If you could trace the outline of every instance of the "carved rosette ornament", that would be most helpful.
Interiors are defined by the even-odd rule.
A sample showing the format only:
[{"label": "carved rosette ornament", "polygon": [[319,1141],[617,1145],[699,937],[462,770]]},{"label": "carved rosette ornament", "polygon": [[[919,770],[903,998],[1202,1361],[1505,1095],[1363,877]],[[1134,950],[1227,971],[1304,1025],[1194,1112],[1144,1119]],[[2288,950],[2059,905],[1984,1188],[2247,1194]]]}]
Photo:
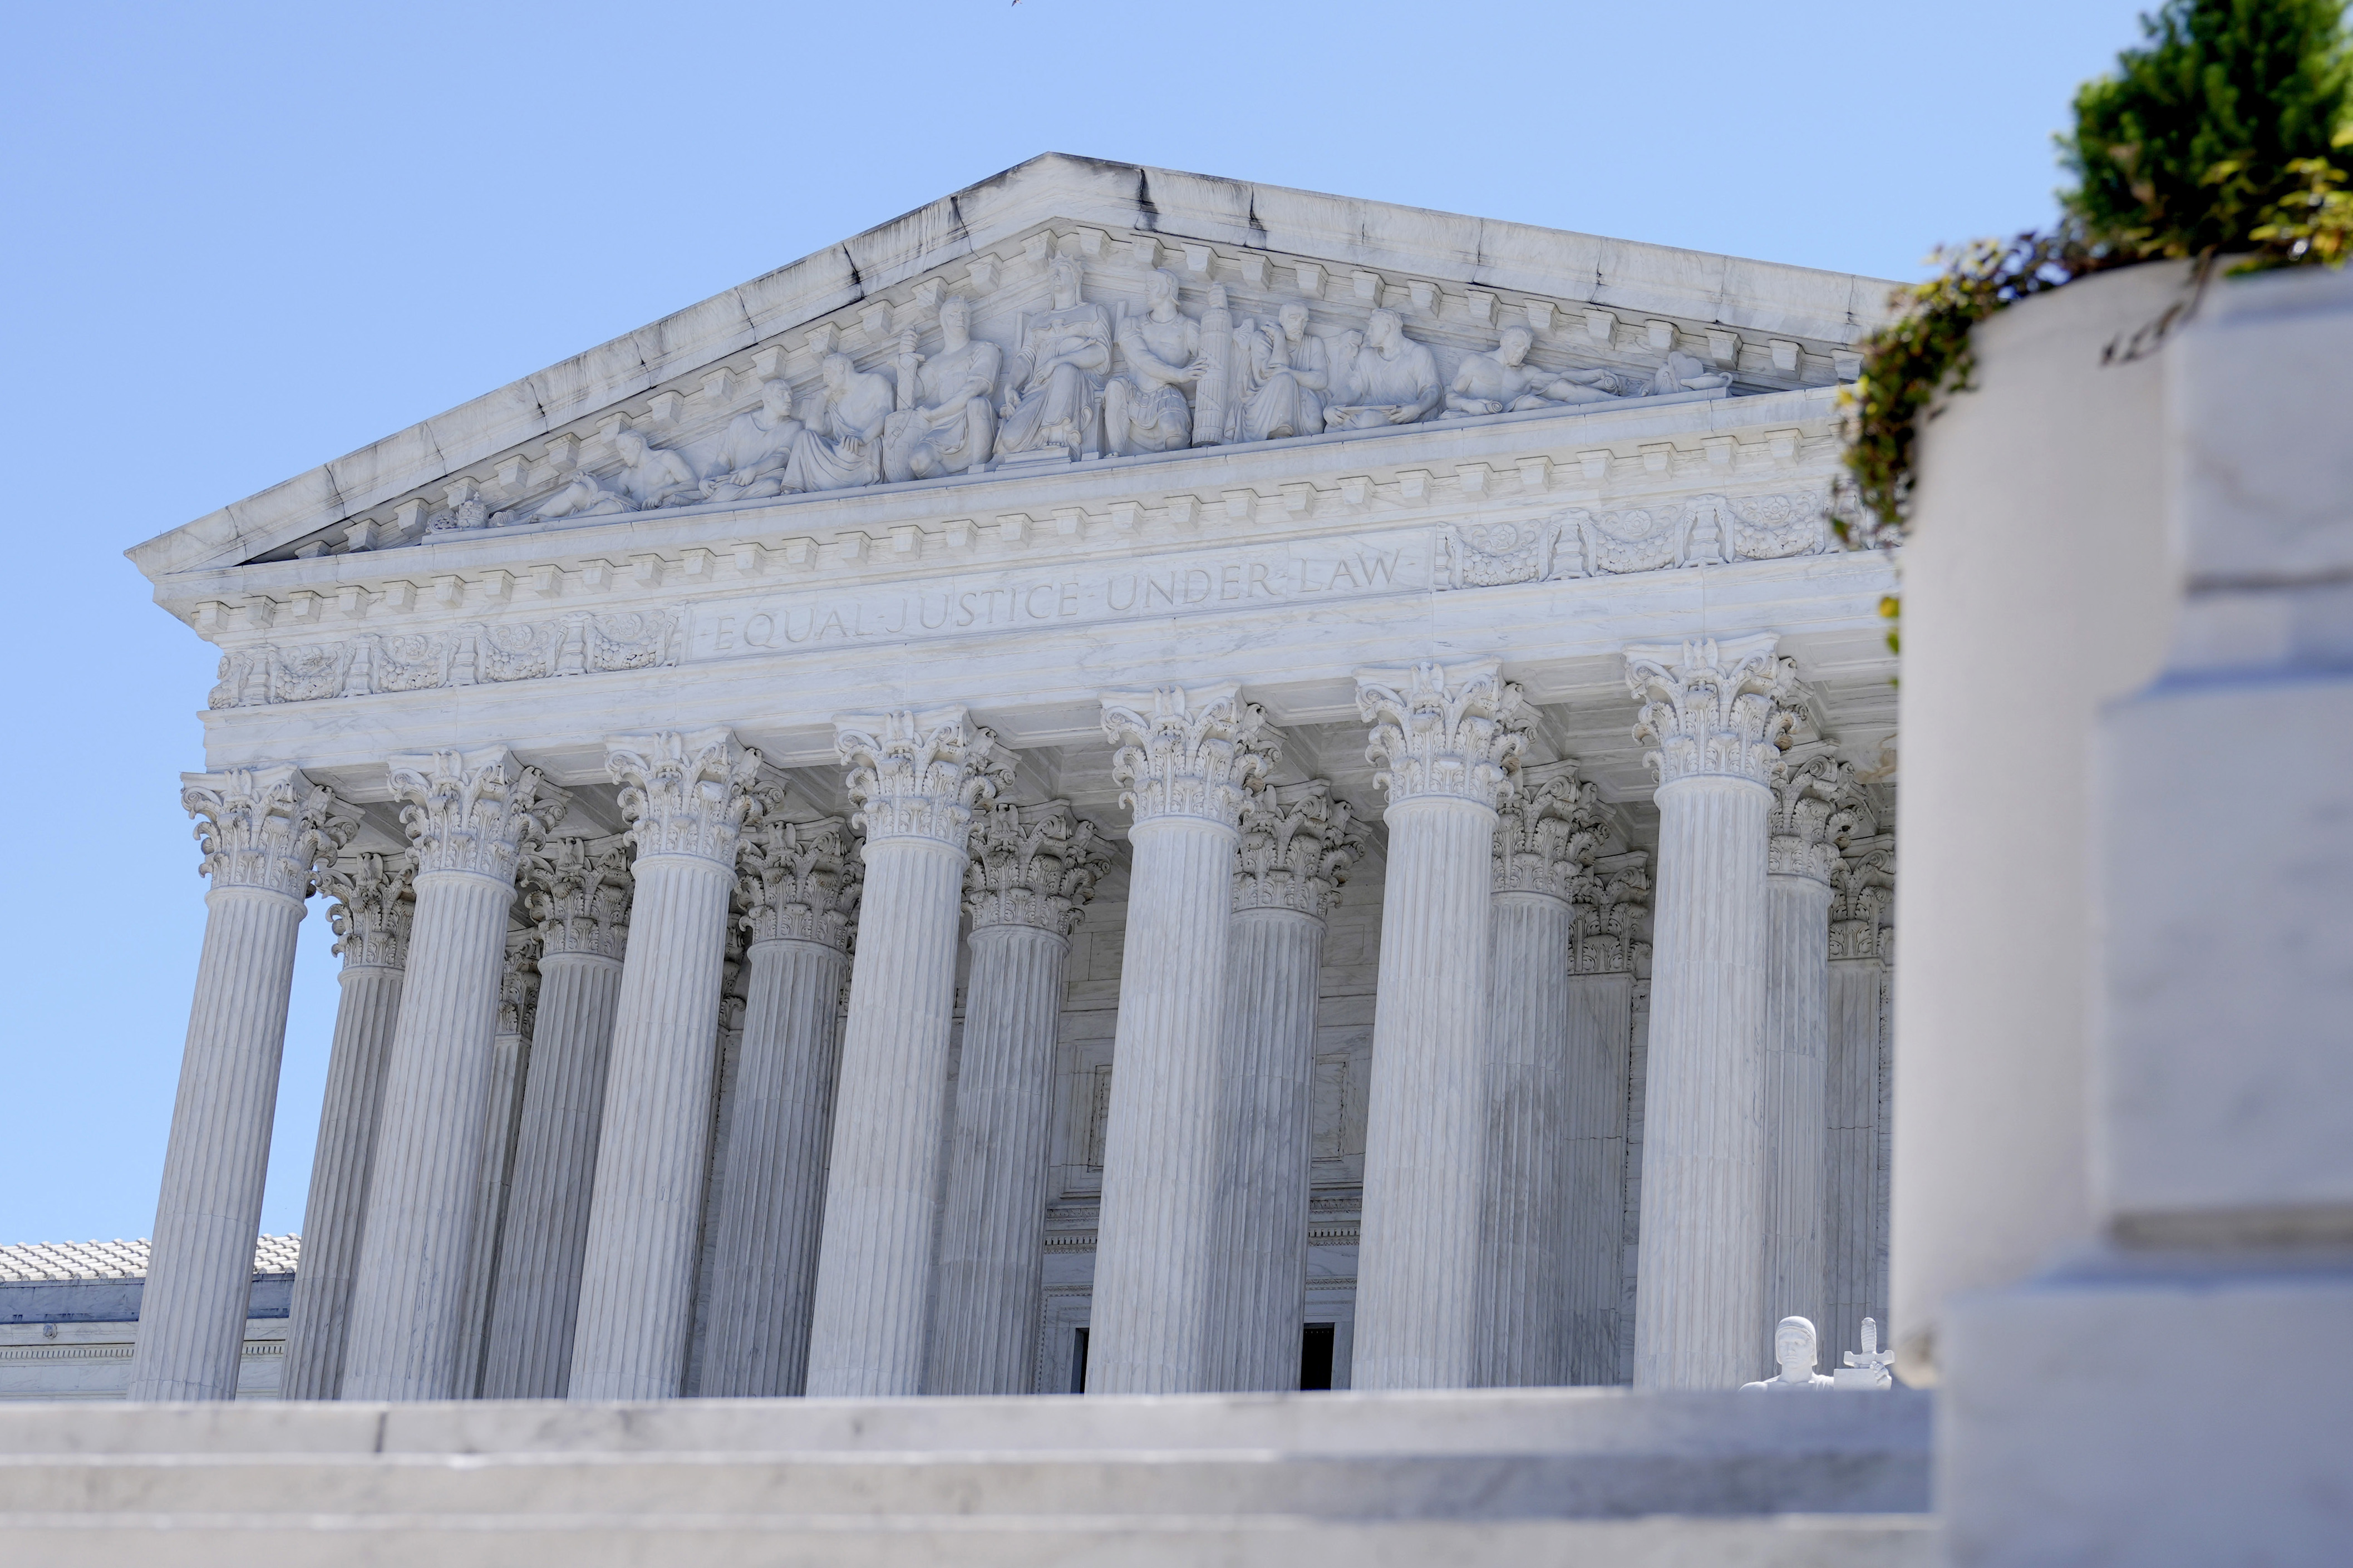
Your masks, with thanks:
[{"label": "carved rosette ornament", "polygon": [[390,763],[390,785],[395,797],[404,802],[400,816],[412,839],[417,874],[460,871],[512,884],[523,849],[539,842],[565,816],[570,797],[548,785],[537,769],[524,766],[504,747],[466,752],[449,750],[397,756]]},{"label": "carved rosette ornament", "polygon": [[1523,771],[1514,794],[1498,805],[1491,886],[1494,892],[1535,892],[1569,901],[1585,868],[1605,837],[1603,810],[1595,784],[1578,781],[1568,765],[1556,763]]},{"label": "carved rosette ornament", "polygon": [[1268,787],[1256,793],[1242,816],[1233,888],[1233,910],[1278,909],[1324,918],[1337,900],[1338,890],[1364,850],[1367,833],[1349,802],[1333,795],[1329,782],[1316,779],[1303,784]]},{"label": "carved rosette ornament", "polygon": [[668,731],[607,738],[607,771],[619,788],[618,804],[638,857],[672,856],[702,858],[732,868],[744,824],[756,819],[761,808],[753,788],[763,764],[759,753],[741,745],[727,729],[716,728],[689,732]]},{"label": "carved rosette ornament", "polygon": [[1574,916],[1570,937],[1569,973],[1579,974],[1637,973],[1647,961],[1648,944],[1636,939],[1651,893],[1647,853],[1635,851],[1592,864],[1577,878],[1571,895]]},{"label": "carved rosette ornament", "polygon": [[836,816],[797,825],[770,816],[745,834],[737,856],[739,922],[752,943],[783,940],[808,941],[847,952],[851,940],[852,920],[862,891],[864,867],[848,821]]},{"label": "carved rosette ornament", "polygon": [[528,1036],[532,1031],[541,976],[536,963],[542,951],[537,931],[526,930],[509,933],[500,987],[500,1007],[497,1031],[500,1035]]},{"label": "carved rosette ornament", "polygon": [[887,838],[925,838],[963,848],[975,808],[994,799],[1010,773],[991,731],[972,724],[964,707],[951,706],[920,711],[902,710],[837,718],[837,751],[847,768],[846,791],[858,808],[850,823],[863,831],[869,844]]},{"label": "carved rosette ornament", "polygon": [[1829,956],[1831,960],[1876,958],[1884,961],[1893,959],[1894,929],[1890,922],[1894,879],[1894,850],[1890,847],[1873,847],[1839,858],[1831,869],[1831,895]]},{"label": "carved rosette ornament", "polygon": [[1371,726],[1366,757],[1377,767],[1376,784],[1385,789],[1391,805],[1422,796],[1462,798],[1491,808],[1509,791],[1531,721],[1521,687],[1501,678],[1499,660],[1484,659],[1445,665],[1430,660],[1401,668],[1368,668],[1356,672],[1359,713]]},{"label": "carved rosette ornament", "polygon": [[1259,705],[1240,700],[1238,685],[1223,683],[1189,689],[1160,688],[1148,692],[1108,693],[1103,699],[1103,727],[1114,750],[1113,775],[1125,789],[1119,799],[1139,823],[1163,816],[1190,816],[1232,826],[1279,755],[1279,742]]},{"label": "carved rosette ornament", "polygon": [[583,954],[618,960],[626,953],[628,911],[633,886],[626,837],[554,837],[525,855],[525,910],[535,923],[543,955]]},{"label": "carved rosette ornament", "polygon": [[202,852],[199,870],[217,889],[233,887],[260,889],[300,900],[306,900],[320,876],[357,833],[358,819],[327,787],[315,784],[290,764],[182,774],[183,808],[199,819],[193,831]]},{"label": "carved rosette ornament", "polygon": [[1773,875],[1800,877],[1828,884],[1839,858],[1839,844],[1854,826],[1857,817],[1852,803],[1856,790],[1852,765],[1827,755],[1817,755],[1788,767],[1773,783],[1774,801],[1769,816],[1768,872]]},{"label": "carved rosette ornament", "polygon": [[964,907],[976,928],[1009,924],[1029,926],[1065,937],[1076,929],[1099,881],[1110,868],[1110,856],[1093,824],[1077,816],[1067,801],[1053,801],[1031,807],[997,803],[975,821],[965,879]]},{"label": "carved rosette ornament", "polygon": [[328,921],[336,939],[332,951],[343,957],[345,969],[405,967],[414,905],[412,857],[405,853],[391,856],[367,853],[332,864],[318,874],[318,888],[334,900],[328,911]]},{"label": "carved rosette ornament", "polygon": [[1628,688],[1641,705],[1633,737],[1651,748],[1644,758],[1660,785],[1699,776],[1734,776],[1769,785],[1782,775],[1782,747],[1797,716],[1782,703],[1795,685],[1795,663],[1776,654],[1778,637],[1769,633],[1721,642],[1705,639],[1666,645],[1636,645],[1626,649]]}]

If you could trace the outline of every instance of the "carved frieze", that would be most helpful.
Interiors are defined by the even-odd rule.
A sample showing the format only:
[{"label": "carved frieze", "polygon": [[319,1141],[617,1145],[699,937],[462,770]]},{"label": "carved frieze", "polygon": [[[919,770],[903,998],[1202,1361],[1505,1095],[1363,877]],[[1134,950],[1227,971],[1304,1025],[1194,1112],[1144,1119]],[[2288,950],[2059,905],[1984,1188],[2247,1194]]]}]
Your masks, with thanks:
[{"label": "carved frieze", "polygon": [[216,710],[655,668],[678,663],[683,614],[676,608],[608,614],[575,611],[544,622],[470,624],[447,631],[394,635],[369,633],[337,642],[294,646],[263,644],[226,651],[207,705]]}]

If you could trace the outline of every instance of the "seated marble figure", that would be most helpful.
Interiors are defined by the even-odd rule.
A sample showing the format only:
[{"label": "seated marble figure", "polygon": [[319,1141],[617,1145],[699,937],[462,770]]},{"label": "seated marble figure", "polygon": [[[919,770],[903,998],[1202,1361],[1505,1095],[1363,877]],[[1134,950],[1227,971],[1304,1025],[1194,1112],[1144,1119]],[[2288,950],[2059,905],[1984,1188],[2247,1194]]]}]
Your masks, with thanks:
[{"label": "seated marble figure", "polygon": [[927,359],[916,352],[917,336],[913,328],[902,333],[898,345],[897,408],[885,420],[882,458],[883,478],[893,482],[979,469],[990,459],[996,437],[996,414],[992,400],[1002,354],[996,343],[970,338],[970,303],[961,296],[949,296],[940,303],[939,317],[944,342],[943,352]]},{"label": "seated marble figure", "polygon": [[1649,391],[1653,395],[1681,392],[1728,387],[1734,378],[1728,374],[1709,371],[1704,362],[1693,355],[1676,351],[1669,353],[1665,363],[1657,369]]},{"label": "seated marble figure", "polygon": [[786,493],[807,493],[870,485],[880,480],[882,434],[897,398],[892,380],[879,374],[859,371],[848,354],[833,352],[821,361],[822,387],[819,404],[797,437],[780,479]]},{"label": "seated marble figure", "polygon": [[1774,1343],[1778,1373],[1774,1378],[1742,1384],[1742,1391],[1778,1392],[1831,1388],[1835,1380],[1815,1373],[1818,1357],[1817,1331],[1811,1321],[1800,1315],[1783,1318],[1777,1327]]},{"label": "seated marble figure", "polygon": [[1547,371],[1525,363],[1535,336],[1530,328],[1516,325],[1506,328],[1494,353],[1466,355],[1448,389],[1440,419],[1454,419],[1616,399],[1616,377],[1605,370]]},{"label": "seated marble figure", "polygon": [[1240,412],[1240,431],[1244,441],[1259,441],[1321,433],[1324,429],[1324,399],[1331,385],[1325,342],[1306,332],[1310,314],[1305,304],[1291,300],[1281,307],[1274,322],[1253,320],[1236,328],[1234,336],[1245,368],[1246,386]]},{"label": "seated marble figure", "polygon": [[714,501],[733,501],[774,496],[783,492],[782,472],[804,427],[792,415],[793,395],[789,384],[779,378],[762,383],[760,407],[734,416],[721,444],[716,471],[702,482],[703,498]]},{"label": "seated marble figure", "polygon": [[1104,307],[1081,299],[1081,267],[1073,258],[1057,253],[1049,259],[1052,308],[1036,316],[1023,316],[1008,384],[1000,405],[996,452],[999,459],[1050,453],[1071,458],[1100,449],[1097,409],[1111,361],[1112,325]]},{"label": "seated marble figure", "polygon": [[1439,406],[1445,388],[1430,349],[1404,337],[1401,320],[1394,311],[1379,308],[1369,316],[1362,346],[1346,367],[1345,398],[1324,410],[1326,429],[1371,429],[1421,421]]},{"label": "seated marble figure", "polygon": [[1177,310],[1178,279],[1171,270],[1155,269],[1146,281],[1147,309],[1144,315],[1122,318],[1113,337],[1128,372],[1109,382],[1103,405],[1106,451],[1120,456],[1184,449],[1191,440],[1191,411],[1184,388],[1199,381],[1205,373],[1199,324]]}]

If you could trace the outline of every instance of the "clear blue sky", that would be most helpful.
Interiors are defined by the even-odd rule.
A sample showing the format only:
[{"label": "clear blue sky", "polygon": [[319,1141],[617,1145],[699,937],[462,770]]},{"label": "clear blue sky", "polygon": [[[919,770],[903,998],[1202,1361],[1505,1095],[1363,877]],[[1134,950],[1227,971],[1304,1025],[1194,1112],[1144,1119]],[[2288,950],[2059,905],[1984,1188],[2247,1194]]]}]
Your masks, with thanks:
[{"label": "clear blue sky", "polygon": [[[130,5],[98,1],[16,12],[2,131],[6,428],[18,451],[0,507],[16,594],[16,752],[0,901],[0,1243],[148,1235],[204,914],[176,773],[202,765],[197,714],[213,678],[210,651],[150,603],[123,547],[1049,149],[1813,266],[1908,279],[1932,245],[2045,222],[2056,177],[2049,144],[2074,86],[2137,37],[2131,0],[1671,0],[1480,5],[976,0],[810,4]],[[299,1229],[337,987],[316,902],[299,964],[263,1228]]]}]

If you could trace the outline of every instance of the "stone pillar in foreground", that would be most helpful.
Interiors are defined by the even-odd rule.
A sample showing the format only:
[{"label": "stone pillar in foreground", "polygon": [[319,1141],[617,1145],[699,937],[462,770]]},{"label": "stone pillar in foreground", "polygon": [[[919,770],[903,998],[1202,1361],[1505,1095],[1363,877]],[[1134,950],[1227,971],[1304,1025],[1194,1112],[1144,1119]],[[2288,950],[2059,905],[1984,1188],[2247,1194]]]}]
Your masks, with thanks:
[{"label": "stone pillar in foreground", "polygon": [[617,1008],[567,1395],[575,1400],[666,1400],[681,1394],[692,1316],[697,1253],[710,1145],[723,967],[740,837],[760,808],[753,791],[762,761],[723,728],[610,738],[607,757],[636,851],[629,935]]},{"label": "stone pillar in foreground", "polygon": [[1225,1148],[1219,1193],[1219,1296],[1212,1321],[1213,1388],[1281,1392],[1297,1388],[1302,1351],[1313,1141],[1312,1118],[1317,1011],[1325,919],[1367,837],[1348,802],[1333,796],[1328,782],[1317,780],[1260,790],[1244,811],[1232,887],[1224,1042]]},{"label": "stone pillar in foreground", "polygon": [[340,1392],[352,1292],[364,1226],[364,1207],[391,1044],[404,977],[411,915],[411,867],[406,855],[364,854],[338,863],[319,878],[321,889],[336,900],[329,915],[342,958],[341,993],[302,1230],[301,1254],[292,1289],[280,1397],[291,1400],[333,1399]]},{"label": "stone pillar in foreground", "polygon": [[1568,972],[1568,1053],[1565,1114],[1566,1205],[1565,1217],[1567,1382],[1577,1385],[1612,1384],[1622,1381],[1621,1326],[1625,1302],[1625,1160],[1637,971],[1648,959],[1648,944],[1638,940],[1651,887],[1646,853],[1635,851],[1595,860],[1576,880]]},{"label": "stone pillar in foreground", "polygon": [[1771,633],[1732,640],[1630,647],[1627,651],[1629,687],[1642,704],[1634,736],[1649,745],[1661,822],[1643,1137],[1634,1385],[1645,1388],[1736,1388],[1767,1365],[1772,1323],[1762,1311],[1765,1174],[1761,1114],[1767,964],[1767,831],[1788,715],[1775,703],[1791,679]]},{"label": "stone pillar in foreground", "polygon": [[971,724],[962,707],[837,719],[837,742],[865,835],[866,879],[839,1076],[831,1159],[811,1328],[807,1391],[813,1396],[919,1394],[926,1358],[938,1181],[966,843],[973,807],[993,798],[1006,772],[992,734]]},{"label": "stone pillar in foreground", "polygon": [[563,816],[569,801],[503,747],[403,755],[390,764],[391,786],[414,842],[417,873],[407,973],[392,1047],[351,1319],[343,1393],[345,1399],[423,1400],[459,1397],[465,1297],[476,1225],[506,942],[519,860]]},{"label": "stone pillar in foreground", "polygon": [[206,924],[166,1156],[127,1397],[134,1401],[233,1399],[236,1394],[298,932],[313,879],[356,832],[357,821],[333,795],[289,764],[183,775],[182,804],[198,818],[203,873],[210,879]]},{"label": "stone pillar in foreground", "polygon": [[855,836],[840,817],[797,825],[772,816],[746,836],[739,855],[738,901],[748,940],[742,1038],[735,1069],[727,1156],[714,1203],[716,1233],[700,1384],[702,1396],[793,1396],[804,1392],[840,1033],[840,996],[864,872]]},{"label": "stone pillar in foreground", "polygon": [[1228,952],[1238,819],[1274,752],[1261,710],[1231,684],[1104,695],[1102,721],[1114,749],[1113,772],[1133,813],[1131,869],[1092,1304],[1088,1393],[1193,1393],[1211,1388],[1214,1375],[1211,1321],[1218,1290],[1219,1188],[1226,1160],[1222,1070]]},{"label": "stone pillar in foreground", "polygon": [[624,837],[551,839],[527,864],[526,907],[537,929],[539,984],[505,1228],[495,1279],[482,1387],[484,1398],[557,1398],[568,1385],[612,1036],[619,995],[631,882]]},{"label": "stone pillar in foreground", "polygon": [[1110,860],[1092,824],[1076,816],[1066,801],[1034,806],[997,804],[974,823],[964,902],[973,928],[943,1234],[928,1393],[1011,1395],[1031,1392],[1043,1300],[1043,1252],[1054,1079],[1069,940]]},{"label": "stone pillar in foreground", "polygon": [[1772,1323],[1792,1314],[1825,1325],[1825,1190],[1831,872],[1839,857],[1836,841],[1853,826],[1853,813],[1841,808],[1853,792],[1852,768],[1824,753],[1790,763],[1775,784],[1768,838],[1767,993],[1763,1095],[1766,1192],[1763,1314]]},{"label": "stone pillar in foreground", "polygon": [[1482,1224],[1479,1384],[1486,1387],[1553,1386],[1570,1382],[1568,1277],[1572,998],[1568,968],[1574,917],[1570,898],[1582,870],[1602,838],[1597,786],[1579,783],[1567,763],[1524,769],[1515,795],[1500,803],[1492,870],[1493,946],[1488,969],[1491,1053]]},{"label": "stone pillar in foreground", "polygon": [[504,1240],[522,1110],[532,1055],[533,1018],[540,981],[536,960],[539,945],[536,931],[527,927],[509,932],[505,970],[501,976],[499,1031],[494,1037],[491,1089],[486,1114],[480,1194],[467,1290],[466,1330],[460,1349],[459,1394],[467,1398],[480,1394],[496,1280]]},{"label": "stone pillar in foreground", "polygon": [[1862,1318],[1889,1321],[1886,1213],[1888,1165],[1886,1053],[1883,1030],[1888,972],[1894,946],[1892,913],[1895,852],[1888,837],[1849,841],[1847,852],[1833,868],[1830,917],[1828,1037],[1824,1181],[1825,1319],[1821,1321],[1821,1343],[1841,1347],[1857,1341]]},{"label": "stone pillar in foreground", "polygon": [[1369,749],[1387,795],[1388,847],[1369,1100],[1352,1385],[1357,1388],[1463,1388],[1477,1380],[1481,1231],[1488,1101],[1491,865],[1499,800],[1527,732],[1521,689],[1502,679],[1496,659],[1358,671],[1359,710],[1371,726]]}]

